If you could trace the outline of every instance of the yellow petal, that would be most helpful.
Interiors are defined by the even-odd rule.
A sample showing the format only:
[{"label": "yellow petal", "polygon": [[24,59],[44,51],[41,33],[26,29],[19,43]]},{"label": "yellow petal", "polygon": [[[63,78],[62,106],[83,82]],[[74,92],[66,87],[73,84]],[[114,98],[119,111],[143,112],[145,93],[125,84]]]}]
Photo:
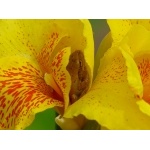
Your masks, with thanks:
[{"label": "yellow petal", "polygon": [[130,20],[133,25],[138,24],[144,26],[146,29],[150,31],[150,20],[148,19],[132,19],[134,20]]},{"label": "yellow petal", "polygon": [[140,74],[137,66],[132,57],[122,49],[120,48],[121,51],[123,56],[124,57],[126,61],[127,71],[127,80],[130,87],[132,91],[133,93],[134,91],[135,96],[139,98],[142,98],[143,94],[143,87]]},{"label": "yellow petal", "polygon": [[[136,25],[140,25],[144,27],[145,28],[150,31],[150,20],[146,19],[130,19],[126,20],[118,19],[108,19],[107,22],[110,28],[113,40],[115,43],[120,42],[128,32],[132,26]],[[138,35],[137,39],[139,37]]]},{"label": "yellow petal", "polygon": [[100,60],[104,55],[105,52],[110,48],[112,44],[112,39],[110,31],[104,38],[101,43],[96,53],[94,63],[94,79],[97,73],[98,69],[98,68],[100,64]]},{"label": "yellow petal", "polygon": [[42,111],[55,106],[59,106],[61,107],[63,106],[63,102],[59,100],[61,100],[59,95],[49,86],[45,83],[44,78],[43,80],[44,75],[41,71],[37,63],[32,60],[30,56],[26,57],[14,56],[10,56],[12,57],[5,57],[0,59],[0,93],[0,128],[3,129],[23,129],[32,123],[35,114]]},{"label": "yellow petal", "polygon": [[149,116],[150,116],[150,104],[145,101],[146,100],[140,99],[142,100],[137,101],[137,106],[138,104],[141,111]]},{"label": "yellow petal", "polygon": [[111,20],[107,20],[108,25],[109,25],[112,37],[112,38],[114,42],[113,44],[115,44],[121,41],[130,29],[132,25],[130,21],[130,20],[113,19],[109,19]]},{"label": "yellow petal", "polygon": [[150,37],[150,33],[147,29],[140,25],[134,25],[129,31],[124,38],[121,43],[122,47],[125,47],[123,48],[127,50],[126,51],[130,52],[133,56],[134,58],[137,54],[138,56],[138,53],[145,53],[147,50],[147,52],[150,51],[149,49],[150,43],[149,45]]},{"label": "yellow petal", "polygon": [[[65,113],[64,117],[68,117],[79,116],[77,115],[82,114],[88,119],[93,120],[93,119],[103,126],[109,129],[150,129],[150,121],[149,117],[141,112],[136,104],[137,98],[129,87],[129,84],[127,79],[128,73],[129,72],[131,68],[127,68],[130,66],[126,63],[135,63],[129,59],[130,55],[126,54],[128,57],[121,53],[122,51],[113,48],[107,52],[101,62],[100,68],[96,78],[89,92],[72,105],[68,107],[67,111]],[[134,76],[136,79],[136,74],[135,72]],[[135,64],[131,66],[133,67],[134,65],[136,69]]]},{"label": "yellow petal", "polygon": [[53,75],[51,74],[45,73],[44,78],[45,81],[47,85],[51,86],[62,98],[63,96],[63,94],[61,90],[54,79]]},{"label": "yellow petal", "polygon": [[93,78],[94,61],[94,42],[92,28],[90,22],[87,20],[81,20],[84,26],[83,30],[83,34],[85,38],[84,40],[85,40],[86,45],[84,49],[84,54],[85,60],[87,64],[87,67],[91,81],[90,79],[90,84],[89,88],[91,86]]}]

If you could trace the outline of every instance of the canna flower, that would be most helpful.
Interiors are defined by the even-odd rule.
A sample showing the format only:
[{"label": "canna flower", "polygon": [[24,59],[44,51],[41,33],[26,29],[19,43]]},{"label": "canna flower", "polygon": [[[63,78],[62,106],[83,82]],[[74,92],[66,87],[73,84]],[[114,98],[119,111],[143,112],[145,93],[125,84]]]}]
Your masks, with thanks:
[{"label": "canna flower", "polygon": [[[93,75],[94,57],[94,45],[91,24],[86,20],[1,20],[0,23],[0,129],[23,129],[30,125],[34,119],[36,113],[43,111],[49,108],[53,108],[62,116],[67,109],[69,105],[71,105],[87,92],[90,87],[91,87]],[[66,119],[71,123],[78,128],[80,127],[75,123],[74,119]],[[76,120],[84,120],[84,118],[79,116]]]},{"label": "canna flower", "polygon": [[91,87],[87,93],[72,105],[69,106],[64,115],[64,117],[72,118],[81,114],[85,116],[88,120],[95,120],[101,125],[106,128],[111,129],[150,129],[150,93],[149,95],[150,87],[150,24],[150,20],[106,20],[110,28],[110,32],[103,40],[100,46],[95,59],[95,70],[94,74],[95,78]]},{"label": "canna flower", "polygon": [[[141,88],[141,92],[140,99],[136,102],[142,112],[150,116],[150,93],[149,95],[150,87],[150,47],[149,43],[150,39],[150,20],[146,20],[142,19],[144,20],[120,20],[120,29],[124,30],[122,37],[116,29],[114,29],[114,27],[118,21],[109,20],[108,23],[112,32],[116,32],[111,34],[114,40],[116,42],[122,39],[123,36],[126,35],[123,41],[125,43],[123,46],[123,48],[131,54],[137,66],[138,70],[140,74]],[[130,31],[127,30],[131,29],[130,30]]]}]

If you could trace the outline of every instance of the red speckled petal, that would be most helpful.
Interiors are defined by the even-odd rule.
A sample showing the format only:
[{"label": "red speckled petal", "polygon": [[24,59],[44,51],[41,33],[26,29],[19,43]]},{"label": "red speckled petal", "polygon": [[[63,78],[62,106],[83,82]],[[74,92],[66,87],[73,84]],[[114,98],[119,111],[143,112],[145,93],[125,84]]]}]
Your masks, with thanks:
[{"label": "red speckled petal", "polygon": [[35,56],[40,52],[45,43],[45,42],[49,37],[50,33],[54,32],[53,27],[52,29],[53,24],[51,23],[54,21],[50,20],[16,20],[13,19],[9,20],[0,20],[0,29],[1,27],[0,34],[0,57],[16,55],[16,54],[19,55],[23,56],[27,54],[34,57]]},{"label": "red speckled petal", "polygon": [[55,106],[59,106],[61,107],[63,106],[60,98],[58,94],[49,86],[44,82],[42,71],[41,73],[39,66],[30,58],[17,56],[13,56],[11,57],[5,57],[0,59],[0,91],[1,89],[0,96],[0,128],[3,129],[23,129],[29,125],[30,125],[34,118],[34,115],[39,112],[44,111],[44,110]]},{"label": "red speckled petal", "polygon": [[52,57],[51,56],[53,52],[58,44],[62,37],[58,32],[53,32],[48,39],[48,40],[40,52],[37,56],[37,60],[38,60],[40,65],[44,72],[50,73],[51,71],[50,65],[52,60]]},{"label": "red speckled petal", "polygon": [[66,47],[68,48],[65,48],[58,52],[58,53],[54,58],[53,62],[52,63],[52,74],[54,79],[61,90],[62,91],[65,103],[65,110],[69,104],[69,95],[71,84],[71,78],[67,70],[66,69],[67,64],[68,66],[69,58],[71,51],[70,47]]}]

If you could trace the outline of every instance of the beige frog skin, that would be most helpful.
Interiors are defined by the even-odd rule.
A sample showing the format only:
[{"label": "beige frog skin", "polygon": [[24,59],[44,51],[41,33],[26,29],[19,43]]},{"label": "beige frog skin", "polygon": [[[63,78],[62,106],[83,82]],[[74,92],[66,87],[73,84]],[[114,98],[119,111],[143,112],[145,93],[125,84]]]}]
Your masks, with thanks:
[{"label": "beige frog skin", "polygon": [[78,50],[77,50],[71,54],[69,60],[69,62],[66,68],[69,73],[71,77],[72,83],[70,92],[69,97],[70,97],[70,101],[71,105],[73,103],[86,93],[89,87],[89,85],[90,81],[88,72],[86,67],[86,63],[82,51]]}]

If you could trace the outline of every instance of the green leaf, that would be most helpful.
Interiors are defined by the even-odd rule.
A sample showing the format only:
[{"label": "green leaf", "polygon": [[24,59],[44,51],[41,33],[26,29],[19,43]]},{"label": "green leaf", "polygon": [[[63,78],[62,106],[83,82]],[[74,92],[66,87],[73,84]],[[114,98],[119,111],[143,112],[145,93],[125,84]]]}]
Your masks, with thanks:
[{"label": "green leaf", "polygon": [[57,127],[55,123],[55,121],[56,113],[54,109],[48,109],[44,111],[36,114],[35,118],[33,122],[30,126],[25,129],[26,130],[55,130]]}]

